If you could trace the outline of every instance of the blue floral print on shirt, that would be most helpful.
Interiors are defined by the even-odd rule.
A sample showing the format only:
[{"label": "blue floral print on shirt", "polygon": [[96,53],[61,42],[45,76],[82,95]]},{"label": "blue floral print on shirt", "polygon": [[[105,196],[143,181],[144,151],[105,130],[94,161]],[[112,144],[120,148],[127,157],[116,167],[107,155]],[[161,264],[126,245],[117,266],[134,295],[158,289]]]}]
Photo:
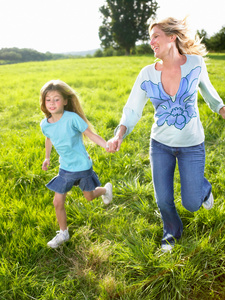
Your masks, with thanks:
[{"label": "blue floral print on shirt", "polygon": [[168,126],[174,125],[178,129],[182,130],[191,119],[197,116],[195,105],[197,89],[198,79],[201,69],[199,66],[194,69],[185,77],[181,78],[179,89],[177,93],[174,97],[169,96],[164,90],[161,82],[155,84],[150,81],[144,81],[141,85],[141,87],[147,94],[154,106],[156,111],[155,117],[157,118],[157,125],[162,126],[166,122]]}]

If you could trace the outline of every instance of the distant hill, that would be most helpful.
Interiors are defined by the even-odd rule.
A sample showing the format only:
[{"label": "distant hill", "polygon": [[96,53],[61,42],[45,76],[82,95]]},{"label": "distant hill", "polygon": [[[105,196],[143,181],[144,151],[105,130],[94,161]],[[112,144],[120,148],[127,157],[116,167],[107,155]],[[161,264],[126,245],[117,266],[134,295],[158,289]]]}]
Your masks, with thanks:
[{"label": "distant hill", "polygon": [[93,50],[79,51],[75,51],[60,53],[65,55],[80,56],[92,55],[99,49],[91,49]]},{"label": "distant hill", "polygon": [[4,48],[0,49],[0,65],[5,64],[17,63],[21,62],[38,61],[53,60],[70,58],[73,57],[84,57],[88,55],[93,56],[97,49],[90,50],[84,51],[75,51],[63,53],[49,53],[51,52],[42,53],[32,49],[25,48],[21,49],[14,47],[12,48]]}]

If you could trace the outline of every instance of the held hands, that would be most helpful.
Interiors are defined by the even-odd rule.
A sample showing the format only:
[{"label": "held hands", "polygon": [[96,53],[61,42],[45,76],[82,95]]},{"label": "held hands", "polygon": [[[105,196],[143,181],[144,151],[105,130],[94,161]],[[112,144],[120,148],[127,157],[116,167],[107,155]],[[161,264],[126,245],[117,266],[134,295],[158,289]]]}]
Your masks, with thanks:
[{"label": "held hands", "polygon": [[106,151],[110,153],[116,153],[114,152],[119,151],[121,144],[123,140],[123,139],[118,136],[116,136],[114,137],[108,141],[107,140],[106,147]]},{"label": "held hands", "polygon": [[42,165],[42,170],[43,170],[47,171],[48,169],[49,164],[50,166],[50,159],[45,159]]}]

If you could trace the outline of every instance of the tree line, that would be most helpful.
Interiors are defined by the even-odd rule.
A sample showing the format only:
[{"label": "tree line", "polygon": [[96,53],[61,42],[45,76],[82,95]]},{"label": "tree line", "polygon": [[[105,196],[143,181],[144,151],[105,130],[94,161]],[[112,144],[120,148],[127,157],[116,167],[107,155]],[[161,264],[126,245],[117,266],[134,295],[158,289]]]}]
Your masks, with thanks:
[{"label": "tree line", "polygon": [[15,63],[22,62],[37,61],[54,60],[64,58],[66,58],[70,56],[68,56],[61,54],[53,54],[49,52],[43,53],[37,51],[33,49],[30,49],[26,48],[20,49],[15,47],[13,48],[4,48],[0,49],[0,59],[1,63]]},{"label": "tree line", "polygon": [[208,51],[219,52],[224,52],[225,50],[225,27],[222,27],[222,28],[219,32],[214,34],[214,35],[209,38],[207,33],[203,28],[201,31],[197,31],[197,33],[202,40],[203,43],[205,44]]},{"label": "tree line", "polygon": [[[221,27],[223,28],[217,33],[210,37],[208,37],[208,35],[206,31],[205,30],[197,31],[197,35],[201,38],[202,42],[206,45],[207,51],[212,52],[225,52],[225,27]],[[108,47],[103,48],[105,49],[99,49],[95,52],[94,56],[96,57],[111,56],[119,56],[124,55],[126,54],[126,50],[118,47],[114,49],[113,45]],[[130,49],[130,54],[135,55],[152,54],[153,52],[151,48],[149,43],[143,43],[139,45],[136,45]]]}]

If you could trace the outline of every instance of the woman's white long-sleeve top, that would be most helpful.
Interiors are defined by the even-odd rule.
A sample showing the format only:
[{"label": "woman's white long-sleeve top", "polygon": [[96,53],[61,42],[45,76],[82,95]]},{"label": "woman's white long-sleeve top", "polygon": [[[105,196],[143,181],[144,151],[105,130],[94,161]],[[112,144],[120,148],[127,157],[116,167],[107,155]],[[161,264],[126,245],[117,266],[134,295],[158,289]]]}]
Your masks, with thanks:
[{"label": "woman's white long-sleeve top", "polygon": [[199,89],[202,96],[213,112],[218,112],[225,105],[210,81],[204,60],[201,56],[195,55],[186,55],[187,59],[185,64],[181,66],[181,79],[178,91],[175,96],[170,96],[164,91],[161,79],[161,71],[157,71],[154,64],[144,67],[139,74],[136,80],[124,109],[120,124],[126,126],[127,130],[125,136],[129,134],[142,116],[143,109],[149,98],[155,108],[154,121],[151,131],[151,137],[159,142],[172,147],[187,147],[197,145],[204,141],[204,131],[200,119],[197,101]]}]

